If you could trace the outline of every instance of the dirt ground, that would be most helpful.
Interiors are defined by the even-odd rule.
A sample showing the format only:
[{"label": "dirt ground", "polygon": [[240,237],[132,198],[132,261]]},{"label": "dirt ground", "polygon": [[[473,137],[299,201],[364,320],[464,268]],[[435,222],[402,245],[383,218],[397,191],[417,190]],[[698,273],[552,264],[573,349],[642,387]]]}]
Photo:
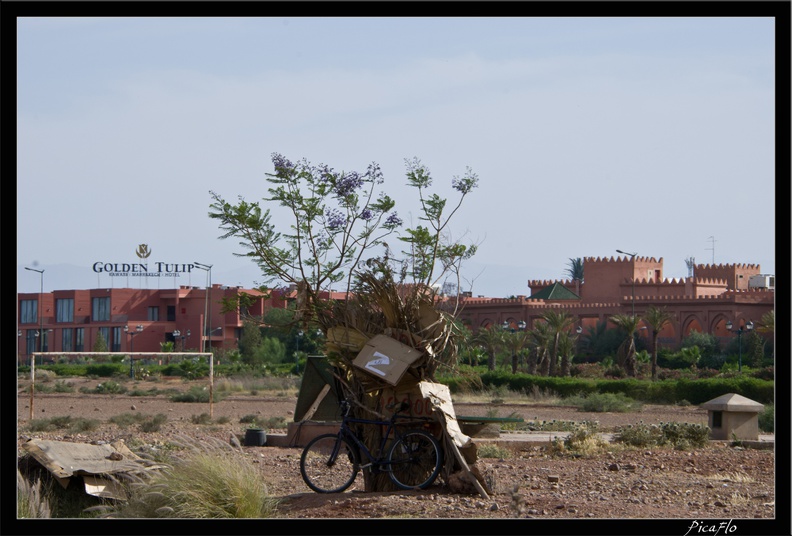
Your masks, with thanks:
[{"label": "dirt ground", "polygon": [[[731,520],[732,526],[776,519],[775,450],[734,447],[725,442],[712,442],[707,447],[682,452],[666,448],[630,449],[610,442],[600,455],[579,457],[553,455],[547,445],[514,446],[504,458],[479,458],[475,466],[489,479],[492,493],[485,497],[472,490],[460,493],[440,479],[428,490],[365,494],[361,475],[351,489],[341,494],[316,494],[303,483],[299,470],[300,448],[238,446],[239,454],[248,458],[259,471],[271,494],[279,498],[278,518],[307,520],[328,519],[451,520],[458,519],[507,520],[532,519],[536,520],[645,519],[665,520],[675,523],[673,533],[685,534],[692,522],[705,524],[704,520]],[[160,444],[180,435],[199,439],[212,437],[231,442],[231,436],[243,437],[246,425],[239,422],[243,416],[282,417],[291,422],[297,397],[230,396],[212,406],[213,423],[196,425],[194,418],[210,411],[209,404],[175,403],[163,396],[86,395],[81,393],[37,394],[33,402],[34,420],[66,415],[100,420],[102,424],[96,432],[71,435],[63,433],[31,433],[27,427],[30,416],[30,400],[24,382],[20,382],[17,402],[18,446],[32,437],[77,442],[114,441],[123,438],[129,445]],[[707,412],[697,407],[644,406],[643,411],[632,413],[586,413],[567,407],[515,404],[497,406],[497,416],[519,415],[526,420],[598,421],[604,433],[624,424],[672,422],[707,424]],[[142,433],[137,427],[121,428],[108,422],[112,416],[132,412],[168,416],[158,433]],[[488,404],[454,403],[457,415],[488,415],[494,406]],[[75,389],[91,381],[74,379]],[[286,430],[270,429],[268,434],[284,434]]]}]

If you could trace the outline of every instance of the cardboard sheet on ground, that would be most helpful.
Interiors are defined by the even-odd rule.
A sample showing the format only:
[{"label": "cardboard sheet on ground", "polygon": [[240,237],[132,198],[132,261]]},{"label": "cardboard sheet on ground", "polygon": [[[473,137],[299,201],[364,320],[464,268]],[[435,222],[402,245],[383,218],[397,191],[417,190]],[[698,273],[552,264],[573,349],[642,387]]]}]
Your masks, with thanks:
[{"label": "cardboard sheet on ground", "polygon": [[466,447],[472,442],[471,438],[463,433],[456,418],[449,388],[445,385],[431,382],[422,381],[417,384],[423,398],[429,399],[434,409],[439,412],[441,417],[445,419],[445,428],[457,447],[461,449]]},{"label": "cardboard sheet on ground", "polygon": [[127,448],[123,442],[119,441],[109,444],[97,445],[48,440],[31,439],[22,445],[23,449],[50,472],[65,489],[68,485],[71,476],[83,476],[87,493],[101,497],[120,499],[126,499],[122,489],[110,480],[101,476],[122,473],[137,473],[165,466],[159,465],[151,465]]}]

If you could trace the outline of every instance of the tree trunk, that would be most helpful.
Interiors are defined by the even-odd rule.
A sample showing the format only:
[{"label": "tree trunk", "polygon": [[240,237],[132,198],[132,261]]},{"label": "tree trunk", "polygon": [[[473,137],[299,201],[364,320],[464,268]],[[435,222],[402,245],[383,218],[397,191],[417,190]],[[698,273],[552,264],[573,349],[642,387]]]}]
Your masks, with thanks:
[{"label": "tree trunk", "polygon": [[571,372],[571,362],[569,356],[565,354],[562,356],[561,367],[561,376],[566,377],[570,376]]},{"label": "tree trunk", "polygon": [[658,332],[653,332],[653,348],[651,366],[651,375],[652,381],[657,381],[657,359],[658,355],[657,348]]},{"label": "tree trunk", "polygon": [[518,362],[518,358],[517,353],[513,354],[511,358],[512,374],[516,374],[517,372]]},{"label": "tree trunk", "polygon": [[550,364],[549,362],[550,358],[548,352],[544,352],[541,356],[541,364],[540,371],[543,376],[549,376]]}]

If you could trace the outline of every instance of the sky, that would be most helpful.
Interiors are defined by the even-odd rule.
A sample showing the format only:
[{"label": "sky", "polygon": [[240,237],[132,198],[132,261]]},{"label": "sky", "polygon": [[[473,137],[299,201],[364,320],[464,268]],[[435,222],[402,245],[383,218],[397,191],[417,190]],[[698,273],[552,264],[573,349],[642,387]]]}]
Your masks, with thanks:
[{"label": "sky", "polygon": [[[566,279],[571,258],[619,256],[617,249],[663,260],[666,278],[686,278],[688,257],[701,264],[759,263],[762,273],[775,273],[775,27],[770,17],[270,17],[19,17],[17,27],[17,292],[105,287],[162,288],[206,284],[207,273],[200,270],[168,279],[113,277],[93,271],[94,263],[137,263],[137,246],[147,244],[153,261],[212,264],[212,283],[251,288],[264,280],[253,261],[233,255],[244,251],[234,239],[222,240],[217,221],[208,218],[212,190],[229,201],[265,199],[273,153],[349,171],[364,171],[372,161],[380,165],[386,181],[381,188],[396,200],[396,211],[408,224],[419,216],[414,188],[406,187],[406,160],[416,157],[430,169],[435,193],[456,200],[451,180],[471,169],[481,181],[451,222],[452,237],[478,244],[478,254],[463,266],[463,290],[491,298],[530,294],[528,280]],[[276,222],[291,223],[272,206]]]}]

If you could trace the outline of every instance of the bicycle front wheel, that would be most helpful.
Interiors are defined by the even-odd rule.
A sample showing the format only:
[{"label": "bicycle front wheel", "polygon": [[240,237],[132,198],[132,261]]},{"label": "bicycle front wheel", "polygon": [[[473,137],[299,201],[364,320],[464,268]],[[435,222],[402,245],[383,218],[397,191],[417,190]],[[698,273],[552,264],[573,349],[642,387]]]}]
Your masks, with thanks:
[{"label": "bicycle front wheel", "polygon": [[392,481],[401,489],[424,489],[431,485],[439,474],[442,463],[442,452],[438,443],[432,435],[422,430],[414,430],[402,434],[394,443],[388,455],[388,472]]},{"label": "bicycle front wheel", "polygon": [[346,439],[335,434],[325,434],[316,437],[307,444],[302,453],[300,460],[300,469],[303,480],[311,489],[319,493],[332,493],[344,491],[352,484],[359,471],[359,466],[356,452]]}]

